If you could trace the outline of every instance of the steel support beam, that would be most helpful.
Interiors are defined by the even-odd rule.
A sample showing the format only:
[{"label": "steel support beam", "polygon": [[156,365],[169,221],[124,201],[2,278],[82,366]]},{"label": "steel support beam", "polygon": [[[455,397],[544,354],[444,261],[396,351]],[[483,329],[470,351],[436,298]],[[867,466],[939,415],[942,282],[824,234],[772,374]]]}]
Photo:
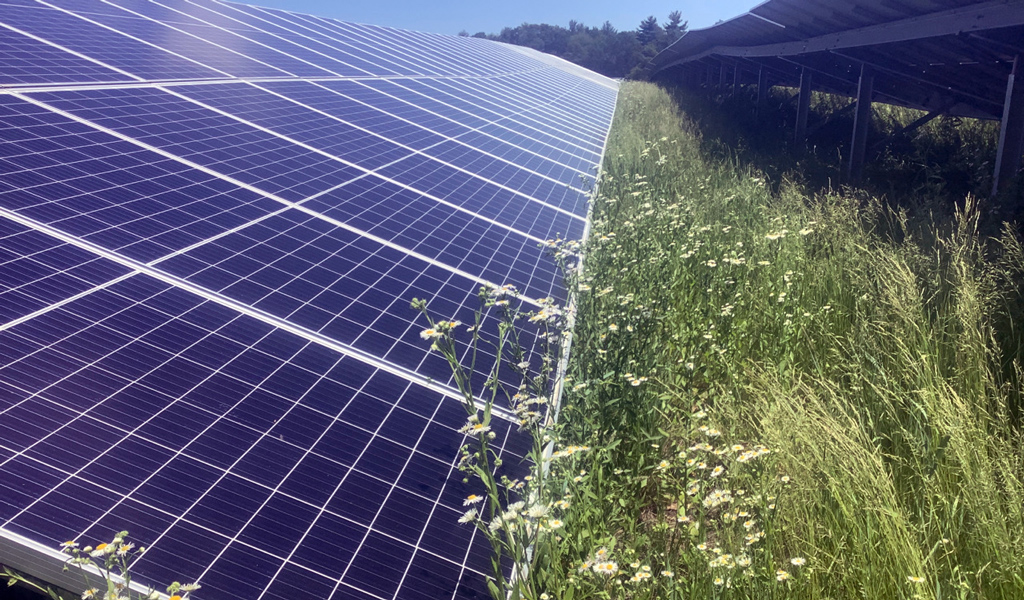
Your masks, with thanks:
[{"label": "steel support beam", "polygon": [[870,149],[871,153],[879,150],[890,141],[913,131],[944,114],[955,105],[955,101],[947,101],[944,105],[937,109],[930,112],[907,125],[899,129],[885,139],[874,144]]},{"label": "steel support beam", "polygon": [[[755,46],[715,46],[684,60],[695,60],[707,55],[746,57],[750,58],[788,56],[872,46],[949,35],[961,35],[1005,27],[1024,25],[1024,13],[1017,2],[1008,2],[1004,0],[986,2],[892,22],[795,41]],[[673,66],[669,63],[658,68]]]},{"label": "steel support beam", "polygon": [[863,167],[866,150],[866,143],[871,117],[871,102],[873,90],[874,73],[872,67],[865,64],[861,69],[857,95],[854,124],[850,155],[847,170],[847,180],[853,183],[859,182],[863,172]]},{"label": "steel support beam", "polygon": [[739,63],[734,64],[733,70],[733,74],[732,93],[734,97],[738,94],[740,90],[741,80],[741,71]]},{"label": "steel support beam", "polygon": [[1004,107],[1001,123],[994,176],[993,195],[1003,189],[1016,174],[1021,165],[1022,153],[1024,149],[1024,55],[1019,54],[1014,58],[1013,69],[1008,78]]},{"label": "steel support beam", "polygon": [[797,104],[797,110],[795,134],[795,141],[800,142],[806,138],[807,130],[807,124],[811,92],[811,71],[805,67],[801,72],[800,83]]},{"label": "steel support beam", "polygon": [[768,82],[768,69],[762,65],[759,69],[758,73],[757,94],[757,98],[756,105],[758,113],[762,113],[765,107],[767,99],[767,95],[769,87]]}]

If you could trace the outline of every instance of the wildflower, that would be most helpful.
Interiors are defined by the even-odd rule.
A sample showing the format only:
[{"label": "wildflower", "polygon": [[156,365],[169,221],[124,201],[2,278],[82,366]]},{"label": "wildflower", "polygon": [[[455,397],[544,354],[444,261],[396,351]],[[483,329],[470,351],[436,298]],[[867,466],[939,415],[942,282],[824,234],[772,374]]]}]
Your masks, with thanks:
[{"label": "wildflower", "polygon": [[924,577],[916,576],[908,576],[907,578],[910,583],[921,584],[919,583],[923,583],[926,581]]},{"label": "wildflower", "polygon": [[595,551],[595,557],[600,560],[606,558],[609,553],[607,547],[602,547]]},{"label": "wildflower", "polygon": [[198,590],[203,586],[197,583],[189,583],[181,586],[181,590],[188,593]]},{"label": "wildflower", "polygon": [[478,422],[471,422],[460,429],[460,432],[481,436],[490,432],[491,428]]},{"label": "wildflower", "polygon": [[670,462],[666,460],[662,460],[659,464],[657,468],[659,470],[664,470],[668,469],[671,465],[671,463]]},{"label": "wildflower", "polygon": [[571,503],[565,500],[560,500],[556,502],[553,505],[559,508],[564,510],[569,508]]},{"label": "wildflower", "polygon": [[593,567],[594,572],[608,576],[614,575],[618,570],[618,565],[612,561],[608,561],[594,564]]},{"label": "wildflower", "polygon": [[724,585],[724,579],[721,577],[716,577],[713,582],[715,586],[720,586]]},{"label": "wildflower", "polygon": [[91,588],[84,591],[80,597],[84,600],[89,600],[95,598],[99,591],[97,588]]},{"label": "wildflower", "polygon": [[736,564],[742,568],[748,567],[752,563],[752,559],[747,555],[743,554],[736,558]]},{"label": "wildflower", "polygon": [[614,332],[618,331],[618,327],[615,323],[611,323],[608,327],[609,331]]},{"label": "wildflower", "polygon": [[724,472],[724,468],[723,467],[719,465],[714,468],[711,473],[711,477],[719,477]]},{"label": "wildflower", "polygon": [[776,571],[776,579],[781,582],[789,579],[790,575],[787,571],[780,569]]},{"label": "wildflower", "polygon": [[65,541],[60,546],[63,551],[67,552],[79,546],[78,542],[74,541]]},{"label": "wildflower", "polygon": [[782,483],[789,483],[791,479],[790,478],[788,475],[785,475],[781,477],[780,480]]},{"label": "wildflower", "polygon": [[800,230],[799,233],[802,236],[806,236],[813,232],[815,230],[812,228],[808,227]]},{"label": "wildflower", "polygon": [[667,578],[673,578],[674,576],[674,572],[670,570],[662,570],[661,575]]},{"label": "wildflower", "polygon": [[133,543],[124,544],[119,546],[116,552],[118,556],[125,556],[134,548],[135,544]]},{"label": "wildflower", "polygon": [[698,550],[703,551],[705,551],[707,548],[707,544],[705,543],[701,543],[696,546]]},{"label": "wildflower", "polygon": [[556,519],[552,519],[547,522],[547,526],[551,529],[558,529],[564,526],[564,523],[560,520]]},{"label": "wildflower", "polygon": [[458,520],[459,523],[469,523],[475,521],[478,515],[478,512],[476,508],[472,508],[464,513]]},{"label": "wildflower", "polygon": [[105,543],[99,543],[89,554],[93,557],[98,557],[110,554],[115,550],[114,546],[111,546]]},{"label": "wildflower", "polygon": [[527,509],[526,514],[529,518],[538,519],[546,515],[548,509],[546,506],[538,505],[533,505]]},{"label": "wildflower", "polygon": [[802,566],[806,564],[806,559],[801,557],[795,557],[790,560],[791,564],[798,567]]},{"label": "wildflower", "polygon": [[582,563],[578,569],[578,572],[582,573],[585,572],[593,567],[594,561],[588,559]]},{"label": "wildflower", "polygon": [[434,339],[438,338],[442,335],[441,332],[434,328],[427,328],[420,332],[420,337],[426,340]]}]

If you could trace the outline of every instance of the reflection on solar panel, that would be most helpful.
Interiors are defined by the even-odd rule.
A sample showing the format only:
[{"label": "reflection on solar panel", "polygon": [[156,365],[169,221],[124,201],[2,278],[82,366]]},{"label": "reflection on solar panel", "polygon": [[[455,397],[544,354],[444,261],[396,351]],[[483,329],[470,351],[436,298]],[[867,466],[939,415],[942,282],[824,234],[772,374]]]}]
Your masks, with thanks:
[{"label": "reflection on solar panel", "polygon": [[[133,569],[144,582],[199,581],[203,598],[471,598],[485,595],[490,552],[471,526],[456,526],[468,488],[455,468],[465,418],[446,363],[426,351],[409,301],[424,297],[439,315],[471,322],[481,285],[514,283],[528,298],[565,298],[554,263],[537,248],[545,238],[580,238],[586,229],[586,191],[602,153],[616,97],[616,83],[538,53],[479,40],[394,30],[211,0],[0,0],[0,562],[69,586],[77,578],[59,575],[58,543],[70,538],[95,543],[124,528],[149,548]],[[510,422],[498,419],[492,424],[507,464],[515,465],[528,445]]]}]

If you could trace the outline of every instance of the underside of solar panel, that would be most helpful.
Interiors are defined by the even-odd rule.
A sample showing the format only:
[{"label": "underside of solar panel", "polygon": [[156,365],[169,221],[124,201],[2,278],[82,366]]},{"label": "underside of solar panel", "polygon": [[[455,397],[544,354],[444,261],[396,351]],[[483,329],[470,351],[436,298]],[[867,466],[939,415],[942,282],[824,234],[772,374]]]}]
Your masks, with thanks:
[{"label": "underside of solar panel", "polygon": [[[396,30],[213,0],[0,0],[0,563],[81,593],[80,574],[60,572],[63,540],[95,544],[126,528],[147,550],[131,567],[141,584],[160,586],[175,580],[199,582],[201,599],[474,598],[486,596],[491,551],[472,526],[457,524],[468,488],[457,468],[466,414],[447,363],[426,347],[410,300],[423,297],[436,314],[472,322],[481,286],[513,284],[524,300],[565,297],[556,263],[539,246],[546,239],[585,236],[589,189],[601,158],[616,99],[617,83],[545,55],[484,40]],[[498,415],[491,423],[505,463],[516,468],[530,443],[511,420]]]}]

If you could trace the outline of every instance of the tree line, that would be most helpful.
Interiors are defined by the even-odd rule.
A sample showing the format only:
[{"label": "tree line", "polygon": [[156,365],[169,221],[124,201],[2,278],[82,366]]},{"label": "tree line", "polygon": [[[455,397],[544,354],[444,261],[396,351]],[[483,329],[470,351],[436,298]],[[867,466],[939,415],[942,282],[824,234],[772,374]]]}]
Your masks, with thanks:
[{"label": "tree line", "polygon": [[[590,27],[572,19],[566,28],[558,25],[524,23],[516,27],[504,27],[499,34],[476,33],[471,36],[528,47],[554,55],[607,76],[615,78],[644,79],[651,61],[656,54],[681,37],[688,25],[679,11],[672,11],[664,23],[660,23],[654,15],[644,19],[635,30],[619,31],[607,20],[601,27]],[[469,32],[463,31],[458,35],[469,36]]]}]

